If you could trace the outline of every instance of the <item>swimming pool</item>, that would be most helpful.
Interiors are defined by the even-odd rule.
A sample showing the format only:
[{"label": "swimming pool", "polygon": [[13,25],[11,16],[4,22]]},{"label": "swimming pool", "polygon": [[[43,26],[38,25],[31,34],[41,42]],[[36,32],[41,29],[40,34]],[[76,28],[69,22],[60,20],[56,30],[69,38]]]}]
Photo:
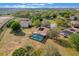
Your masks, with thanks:
[{"label": "swimming pool", "polygon": [[37,34],[33,34],[31,38],[34,40],[38,41],[42,41],[44,38],[44,36]]}]

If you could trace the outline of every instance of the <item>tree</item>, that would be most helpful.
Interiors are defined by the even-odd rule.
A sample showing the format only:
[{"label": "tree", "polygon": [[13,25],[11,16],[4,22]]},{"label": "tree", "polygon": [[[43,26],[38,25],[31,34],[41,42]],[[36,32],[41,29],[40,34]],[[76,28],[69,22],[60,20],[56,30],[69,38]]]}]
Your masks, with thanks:
[{"label": "tree", "polygon": [[56,18],[57,16],[57,14],[56,13],[52,13],[51,12],[50,17]]},{"label": "tree", "polygon": [[19,48],[15,50],[12,54],[14,56],[31,56],[34,50],[35,49],[31,46],[27,46],[23,48]]},{"label": "tree", "polygon": [[41,22],[38,18],[38,20],[36,20],[32,23],[33,25],[33,26],[37,27],[41,26]]},{"label": "tree", "polygon": [[26,52],[27,51],[23,48],[19,48],[15,50],[12,54],[12,56],[24,56]]},{"label": "tree", "polygon": [[61,55],[57,48],[54,47],[50,45],[47,45],[45,48],[46,52],[45,50],[46,53],[44,54],[47,56],[61,56]]},{"label": "tree", "polygon": [[45,19],[44,21],[43,19],[41,26],[47,27],[51,26],[50,25],[49,21]]},{"label": "tree", "polygon": [[16,21],[11,24],[11,28],[13,31],[17,31],[20,30],[20,26],[19,22]]},{"label": "tree", "polygon": [[78,51],[79,51],[79,33],[75,33],[71,35],[70,35],[69,39],[71,42],[71,44],[72,42]]},{"label": "tree", "polygon": [[69,14],[65,14],[64,16],[65,18],[69,18],[71,16]]},{"label": "tree", "polygon": [[42,21],[43,20],[41,16],[39,15],[33,15],[32,18],[32,22],[36,21],[37,20]]},{"label": "tree", "polygon": [[27,46],[25,47],[26,51],[26,55],[25,53],[26,56],[31,56],[34,50],[35,49],[31,46]]},{"label": "tree", "polygon": [[40,16],[45,19],[49,19],[50,18],[49,13],[45,12],[47,13],[44,13]]},{"label": "tree", "polygon": [[61,19],[57,19],[56,21],[55,19],[55,23],[60,27],[62,27],[66,28],[70,27],[70,21],[63,19],[65,20]]},{"label": "tree", "polygon": [[55,21],[58,26],[63,26],[65,22],[63,20],[59,19],[55,20]]},{"label": "tree", "polygon": [[68,10],[62,10],[64,11],[60,11],[59,14],[63,17],[64,17],[68,18],[71,12]]},{"label": "tree", "polygon": [[42,48],[38,48],[40,49],[35,50],[32,55],[35,56],[42,56],[44,54],[44,50]]},{"label": "tree", "polygon": [[50,29],[48,35],[49,38],[52,39],[57,39],[59,32],[59,30],[57,29]]},{"label": "tree", "polygon": [[30,12],[28,11],[19,11],[15,13],[14,16],[18,17],[29,18],[30,18]]},{"label": "tree", "polygon": [[7,23],[7,26],[8,28],[12,26],[10,25],[15,22],[13,18],[12,20]]}]

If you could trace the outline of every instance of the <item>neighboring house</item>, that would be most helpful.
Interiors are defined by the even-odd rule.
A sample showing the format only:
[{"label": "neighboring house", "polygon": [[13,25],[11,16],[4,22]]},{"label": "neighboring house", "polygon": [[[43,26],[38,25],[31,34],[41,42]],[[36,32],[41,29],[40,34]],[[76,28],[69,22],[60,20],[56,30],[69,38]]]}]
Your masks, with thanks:
[{"label": "neighboring house", "polygon": [[52,29],[57,27],[57,24],[53,23],[54,24],[50,24],[50,28]]},{"label": "neighboring house", "polygon": [[69,16],[70,20],[77,20],[77,17],[75,16],[70,16],[70,18]]},{"label": "neighboring house", "polygon": [[8,22],[9,21],[15,17],[9,16],[0,16],[0,30],[1,30],[5,27]]},{"label": "neighboring house", "polygon": [[32,26],[32,23],[30,19],[26,18],[20,18],[20,24],[22,28],[27,28]]},{"label": "neighboring house", "polygon": [[73,24],[74,28],[79,28],[79,22],[76,22]]},{"label": "neighboring house", "polygon": [[57,24],[55,23],[49,23],[49,21],[45,19],[42,21],[41,27],[52,28],[50,29],[55,28],[57,27]]},{"label": "neighboring house", "polygon": [[71,24],[72,22],[72,28],[76,31],[74,32],[79,32],[79,21],[72,21]]},{"label": "neighboring house", "polygon": [[50,24],[47,19],[44,19],[41,24],[42,28],[43,27],[49,28],[50,26]]},{"label": "neighboring house", "polygon": [[79,30],[79,21],[71,21],[72,27],[74,28],[78,28]]},{"label": "neighboring house", "polygon": [[60,36],[61,35],[65,37],[68,37],[69,35],[73,33],[74,32],[72,32],[68,30],[64,30],[60,32]]}]

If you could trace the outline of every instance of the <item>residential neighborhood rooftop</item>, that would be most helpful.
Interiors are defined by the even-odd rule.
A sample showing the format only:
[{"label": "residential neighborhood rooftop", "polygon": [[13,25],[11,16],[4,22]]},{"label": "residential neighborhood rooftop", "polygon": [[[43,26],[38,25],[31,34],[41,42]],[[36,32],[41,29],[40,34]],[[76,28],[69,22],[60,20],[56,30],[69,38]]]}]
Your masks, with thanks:
[{"label": "residential neighborhood rooftop", "polygon": [[30,20],[27,18],[20,18],[20,24],[22,28],[25,28],[31,26],[32,24],[31,20]]}]

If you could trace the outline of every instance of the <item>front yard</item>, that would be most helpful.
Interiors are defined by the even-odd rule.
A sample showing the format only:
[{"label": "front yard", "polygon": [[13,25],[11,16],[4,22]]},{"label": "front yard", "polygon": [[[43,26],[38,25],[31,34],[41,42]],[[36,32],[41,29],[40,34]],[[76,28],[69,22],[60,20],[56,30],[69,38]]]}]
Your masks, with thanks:
[{"label": "front yard", "polygon": [[[35,41],[29,38],[29,35],[32,34],[33,31],[35,31],[35,28],[30,28],[32,29],[23,29],[23,32],[26,34],[24,36],[18,35],[16,35],[12,34],[10,29],[7,29],[7,30],[4,35],[0,42],[0,55],[5,55],[3,56],[7,55],[11,55],[13,51],[17,48],[22,47],[28,45],[33,45],[37,50],[37,48],[41,48],[45,49],[46,46],[53,46],[57,48],[61,54],[61,55],[68,56],[76,56],[74,55],[78,56],[79,55],[79,51],[78,53],[74,48],[68,48],[70,47],[67,48],[60,45],[56,43],[55,42],[55,41],[51,39],[46,39],[48,40],[44,43],[40,43],[42,42]],[[50,50],[49,52],[51,52]]]}]

